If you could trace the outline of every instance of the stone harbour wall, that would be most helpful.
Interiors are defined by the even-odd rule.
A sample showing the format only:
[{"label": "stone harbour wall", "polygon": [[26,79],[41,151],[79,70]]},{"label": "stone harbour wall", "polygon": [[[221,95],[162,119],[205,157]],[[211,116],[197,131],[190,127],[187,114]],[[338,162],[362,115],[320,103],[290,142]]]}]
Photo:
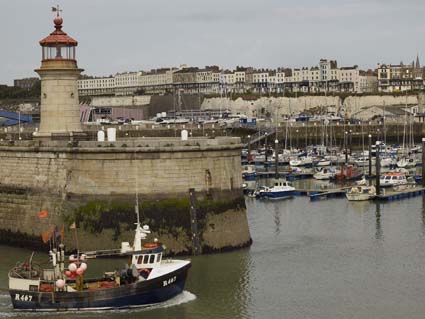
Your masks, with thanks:
[{"label": "stone harbour wall", "polygon": [[[134,208],[136,192],[140,198],[142,220],[150,225],[157,236],[161,238],[173,254],[184,254],[192,251],[189,210],[189,188],[194,188],[201,205],[199,220],[201,232],[201,243],[206,251],[218,251],[226,248],[247,246],[250,242],[250,237],[241,187],[242,183],[240,157],[241,144],[238,138],[216,138],[185,141],[149,139],[121,141],[115,143],[81,142],[77,145],[52,142],[40,146],[39,141],[29,141],[14,145],[0,145],[0,242],[16,244],[10,234],[20,234],[35,245],[41,232],[50,224],[69,225],[75,220],[81,229],[82,249],[105,249],[119,247],[120,241],[132,241],[135,217]],[[50,213],[47,219],[38,219],[37,212],[45,209]],[[72,238],[68,238],[68,247],[73,247]],[[222,219],[215,220],[222,214]]]}]

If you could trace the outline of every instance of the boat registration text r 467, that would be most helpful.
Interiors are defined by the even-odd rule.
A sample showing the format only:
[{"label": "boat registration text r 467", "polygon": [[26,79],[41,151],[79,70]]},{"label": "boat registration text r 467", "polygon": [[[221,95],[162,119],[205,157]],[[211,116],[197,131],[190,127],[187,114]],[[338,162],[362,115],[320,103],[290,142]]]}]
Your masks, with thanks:
[{"label": "boat registration text r 467", "polygon": [[32,301],[33,296],[31,295],[21,294],[23,295],[19,294],[15,294],[15,300],[20,301]]},{"label": "boat registration text r 467", "polygon": [[169,285],[175,282],[177,278],[175,275],[174,277],[172,277],[167,280],[165,280],[163,281],[163,285],[164,287]]}]

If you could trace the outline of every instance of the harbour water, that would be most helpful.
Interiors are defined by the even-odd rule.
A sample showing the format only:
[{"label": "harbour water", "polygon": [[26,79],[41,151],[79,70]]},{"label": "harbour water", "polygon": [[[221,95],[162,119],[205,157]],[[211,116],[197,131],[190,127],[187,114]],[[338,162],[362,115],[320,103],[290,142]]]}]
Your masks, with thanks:
[{"label": "harbour water", "polygon": [[[247,199],[248,215],[253,244],[250,248],[227,253],[193,257],[185,293],[161,306],[138,310],[77,314],[81,318],[243,318],[423,318],[425,311],[425,198],[420,197],[387,203],[349,202],[345,199],[334,199],[311,203],[307,197],[299,197],[288,200],[268,202]],[[16,261],[28,258],[31,252],[26,250],[0,246],[0,318],[21,317],[22,314],[13,313],[7,291],[7,272]],[[123,265],[123,260],[97,260],[89,263],[90,270],[102,271],[101,264],[107,263],[106,270]],[[30,314],[23,314],[29,318],[75,318],[76,314]]]}]

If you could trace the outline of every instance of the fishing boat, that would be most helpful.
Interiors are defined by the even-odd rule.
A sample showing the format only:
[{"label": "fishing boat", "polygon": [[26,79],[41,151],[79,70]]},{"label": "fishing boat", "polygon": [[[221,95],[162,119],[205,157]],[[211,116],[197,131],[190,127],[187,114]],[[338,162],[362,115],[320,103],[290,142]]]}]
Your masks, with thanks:
[{"label": "fishing boat", "polygon": [[292,197],[295,190],[291,183],[285,180],[276,180],[273,186],[269,187],[264,187],[260,189],[259,190],[256,194],[256,198],[259,199],[284,199]]},{"label": "fishing boat", "polygon": [[[120,249],[89,252],[69,256],[69,265],[65,255],[65,247],[61,242],[49,251],[50,264],[46,268],[33,262],[32,255],[28,262],[19,262],[9,272],[9,291],[14,309],[25,311],[55,311],[98,310],[131,308],[147,306],[163,302],[183,292],[188,271],[191,265],[191,261],[171,259],[163,260],[164,246],[156,239],[151,242],[143,243],[150,232],[148,225],[141,226],[138,218],[135,231],[134,242],[132,246],[127,242],[123,242]],[[126,268],[119,271],[105,272],[102,277],[90,279],[83,278],[88,265],[88,260],[101,256],[125,256],[129,260]]]},{"label": "fishing boat", "polygon": [[373,199],[376,195],[376,190],[374,186],[359,185],[353,187],[348,190],[346,194],[346,198],[350,201],[363,201]]},{"label": "fishing boat", "polygon": [[340,172],[335,175],[335,178],[338,180],[355,180],[360,179],[363,175],[363,173],[357,166],[353,165],[342,165],[341,168]]}]

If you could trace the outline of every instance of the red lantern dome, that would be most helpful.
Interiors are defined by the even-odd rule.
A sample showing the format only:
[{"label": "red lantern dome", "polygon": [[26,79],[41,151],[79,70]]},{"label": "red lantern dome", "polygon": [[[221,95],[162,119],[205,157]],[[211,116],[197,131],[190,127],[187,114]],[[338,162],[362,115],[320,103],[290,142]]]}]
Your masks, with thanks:
[{"label": "red lantern dome", "polygon": [[48,36],[43,39],[39,42],[42,47],[42,57],[43,61],[46,60],[62,59],[69,60],[75,60],[75,47],[79,44],[76,40],[66,34],[62,29],[63,18],[58,15],[54,20],[55,30]]}]

